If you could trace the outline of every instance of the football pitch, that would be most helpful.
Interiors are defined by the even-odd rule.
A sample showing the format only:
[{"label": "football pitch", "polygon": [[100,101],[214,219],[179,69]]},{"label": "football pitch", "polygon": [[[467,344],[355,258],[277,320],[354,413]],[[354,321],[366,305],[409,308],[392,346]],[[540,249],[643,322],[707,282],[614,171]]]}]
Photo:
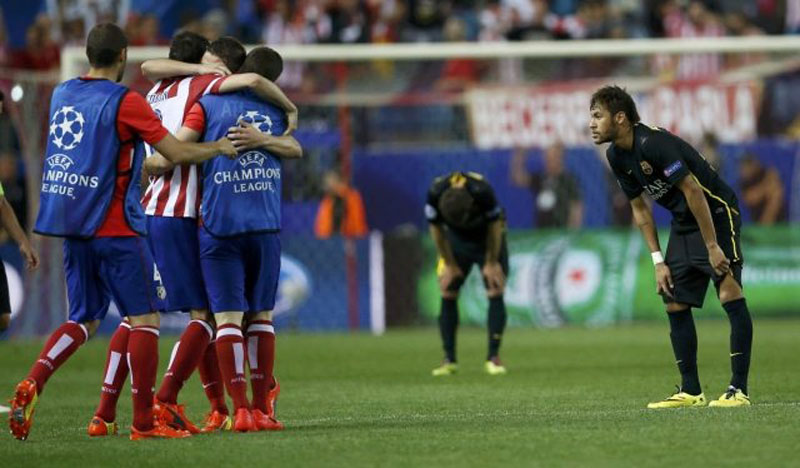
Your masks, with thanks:
[{"label": "football pitch", "polygon": [[[438,333],[434,328],[391,331],[381,338],[360,334],[279,334],[276,373],[283,385],[277,413],[287,428],[281,433],[217,434],[174,441],[128,441],[127,436],[131,417],[128,385],[121,396],[119,418],[123,436],[91,440],[85,432],[98,398],[106,343],[102,337],[87,344],[52,378],[40,401],[29,441],[18,442],[4,429],[0,441],[0,459],[15,466],[457,466],[800,466],[797,448],[800,432],[800,320],[756,320],[750,390],[755,406],[741,409],[702,408],[675,410],[645,410],[646,402],[668,396],[679,381],[671,350],[666,321],[602,329],[569,328],[556,330],[510,329],[506,335],[502,355],[510,374],[493,378],[482,373],[486,339],[482,329],[462,329],[459,334],[460,374],[447,378],[431,378],[430,371],[440,360]],[[727,320],[698,322],[700,375],[707,398],[717,398],[725,388],[729,374]],[[37,354],[42,342],[0,342],[0,391],[6,400]],[[198,381],[194,376],[181,394],[190,416],[199,421],[207,405]],[[160,367],[164,367],[175,336],[162,339]]]}]

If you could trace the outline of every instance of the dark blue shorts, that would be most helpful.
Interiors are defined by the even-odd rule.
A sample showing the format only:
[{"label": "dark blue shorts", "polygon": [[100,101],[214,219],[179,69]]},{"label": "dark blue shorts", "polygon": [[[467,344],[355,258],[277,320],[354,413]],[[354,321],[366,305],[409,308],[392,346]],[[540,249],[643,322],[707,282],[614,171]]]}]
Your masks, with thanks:
[{"label": "dark blue shorts", "polygon": [[163,284],[156,280],[153,257],[145,239],[141,237],[105,237],[88,239],[64,239],[64,260],[69,308],[69,319],[79,323],[103,319],[107,312],[110,301],[114,301],[123,316],[136,316],[148,314],[162,309],[165,290]]},{"label": "dark blue shorts", "polygon": [[147,216],[148,243],[153,253],[159,273],[167,292],[165,303],[165,311],[183,311],[207,309],[207,303],[199,256],[197,219],[191,218],[183,218],[152,216]]},{"label": "dark blue shorts", "polygon": [[200,251],[200,261],[211,311],[215,313],[233,311],[253,313],[272,310],[275,304],[280,268],[280,241],[278,233],[253,233],[227,238],[217,238],[208,233],[204,227],[199,227],[198,236]]}]

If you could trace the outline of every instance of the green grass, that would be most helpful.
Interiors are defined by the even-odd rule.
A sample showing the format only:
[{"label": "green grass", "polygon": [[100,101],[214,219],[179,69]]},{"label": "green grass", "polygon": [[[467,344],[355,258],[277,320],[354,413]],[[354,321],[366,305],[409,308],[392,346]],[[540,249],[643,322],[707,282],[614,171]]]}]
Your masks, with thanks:
[{"label": "green grass", "polygon": [[[20,444],[7,434],[0,437],[0,458],[5,466],[189,466],[495,466],[500,464],[510,466],[800,466],[796,444],[800,438],[800,320],[761,320],[756,323],[751,392],[755,406],[743,409],[696,409],[649,411],[643,408],[649,400],[668,396],[677,380],[665,322],[604,329],[508,330],[502,354],[510,372],[507,376],[490,377],[481,373],[486,343],[483,330],[465,329],[459,335],[461,373],[455,377],[435,379],[428,372],[440,359],[438,336],[434,329],[394,331],[381,338],[364,335],[279,335],[277,372],[283,389],[277,412],[288,428],[280,433],[219,434],[176,441],[130,442],[126,436],[92,440],[84,432],[98,398],[106,342],[96,339],[85,346],[51,380],[38,407],[30,440]],[[726,386],[729,373],[727,345],[728,326],[726,321],[698,322],[701,378],[707,397],[716,399]],[[8,395],[38,353],[41,342],[1,342],[0,347],[0,389]],[[197,419],[206,408],[200,385],[193,377],[180,397]],[[119,422],[125,429],[130,423],[130,401],[127,387],[121,399]],[[162,339],[162,366],[174,339]]]}]

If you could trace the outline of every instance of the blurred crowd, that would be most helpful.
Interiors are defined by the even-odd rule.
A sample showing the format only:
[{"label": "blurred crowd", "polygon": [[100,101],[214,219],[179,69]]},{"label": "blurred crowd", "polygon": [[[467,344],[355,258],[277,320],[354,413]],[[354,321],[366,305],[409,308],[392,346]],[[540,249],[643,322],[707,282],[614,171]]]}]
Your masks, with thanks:
[{"label": "blurred crowd", "polygon": [[[800,0],[456,0],[208,0],[204,3],[181,0],[163,0],[159,11],[178,11],[174,27],[197,31],[213,39],[221,35],[232,34],[247,43],[285,44],[290,43],[355,43],[430,42],[452,40],[481,41],[513,41],[543,39],[580,39],[658,37],[705,37],[800,33]],[[82,44],[89,29],[98,22],[113,21],[124,25],[133,45],[166,45],[174,31],[163,25],[167,18],[144,12],[151,0],[45,0],[42,11],[27,28],[24,47],[9,47],[5,26],[7,22],[17,20],[9,10],[0,21],[0,66],[41,70],[58,66],[58,50],[63,45]]]}]

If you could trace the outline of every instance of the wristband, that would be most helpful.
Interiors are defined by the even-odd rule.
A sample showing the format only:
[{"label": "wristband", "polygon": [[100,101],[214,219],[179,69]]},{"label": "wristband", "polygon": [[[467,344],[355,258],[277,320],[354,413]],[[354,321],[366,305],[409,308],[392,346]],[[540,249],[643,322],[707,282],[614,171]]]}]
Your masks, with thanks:
[{"label": "wristband", "polygon": [[664,259],[661,252],[659,251],[654,251],[656,252],[651,252],[651,256],[653,264],[656,265],[660,263],[664,263]]}]

